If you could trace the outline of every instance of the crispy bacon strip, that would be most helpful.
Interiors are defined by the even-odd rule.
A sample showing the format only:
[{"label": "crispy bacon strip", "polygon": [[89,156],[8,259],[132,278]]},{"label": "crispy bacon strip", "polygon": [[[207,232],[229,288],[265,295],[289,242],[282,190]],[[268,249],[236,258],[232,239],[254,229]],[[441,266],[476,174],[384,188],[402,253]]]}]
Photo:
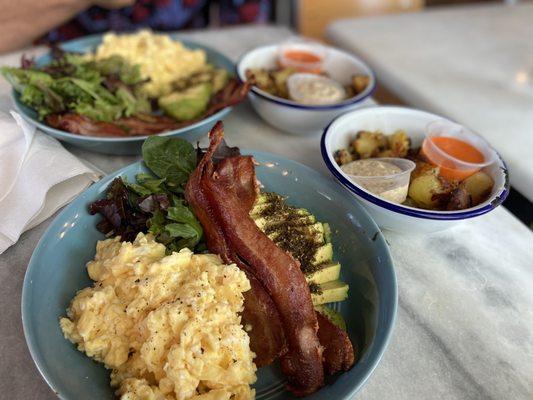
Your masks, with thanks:
[{"label": "crispy bacon strip", "polygon": [[353,366],[355,359],[354,349],[350,340],[346,332],[331,322],[328,318],[317,312],[317,318],[319,326],[318,335],[321,344],[324,348],[323,356],[324,360],[324,369],[327,374],[332,375],[341,371],[347,371]]},{"label": "crispy bacon strip", "polygon": [[46,123],[54,128],[85,136],[106,137],[122,137],[151,135],[188,126],[212,115],[224,108],[233,106],[243,101],[251,87],[251,83],[247,82],[241,84],[235,79],[230,79],[227,85],[214,96],[205,112],[200,116],[192,120],[182,122],[178,122],[170,117],[145,114],[140,114],[130,117],[124,117],[112,122],[108,122],[98,121],[76,113],[52,114],[46,117]]},{"label": "crispy bacon strip", "polygon": [[[254,275],[269,293],[280,315],[288,345],[288,353],[281,358],[282,369],[289,382],[287,387],[297,395],[302,396],[312,393],[320,388],[324,382],[322,362],[322,348],[317,337],[318,325],[316,314],[313,308],[309,288],[297,261],[278,247],[264,234],[259,230],[249,215],[249,211],[238,196],[236,188],[241,184],[235,184],[227,174],[230,170],[229,163],[235,165],[243,162],[252,163],[251,159],[244,161],[229,160],[219,170],[214,168],[211,158],[213,153],[222,140],[223,134],[221,125],[217,125],[210,133],[211,143],[208,151],[200,163],[197,172],[202,175],[200,187],[212,213],[227,245],[232,253],[230,257],[250,274]],[[194,196],[187,195],[192,189],[188,186],[186,198],[195,210],[199,207]]]},{"label": "crispy bacon strip", "polygon": [[[286,341],[278,312],[272,300],[259,281],[252,275],[247,273],[251,286],[251,290],[244,293],[244,311],[242,316],[244,326],[249,325],[253,328],[250,334],[250,347],[256,354],[254,361],[258,367],[270,364],[276,359],[287,351]],[[211,252],[220,255],[224,262],[229,263],[236,262],[240,268],[246,271],[248,267],[241,263],[228,246],[215,218],[214,213],[204,194],[202,178],[207,167],[205,163],[213,157],[214,148],[210,148],[211,152],[202,158],[197,168],[190,177],[186,187],[186,197],[203,227],[208,247]],[[237,189],[245,199],[245,203],[251,207],[255,201],[255,194],[257,190],[255,183],[255,174],[253,180],[245,181],[244,174],[240,180],[243,184]],[[234,164],[226,164],[222,168],[235,168]],[[221,129],[221,125],[217,124],[214,129]],[[239,171],[245,171],[241,167]],[[212,173],[212,164],[210,168]],[[249,170],[246,174],[250,174]]]}]

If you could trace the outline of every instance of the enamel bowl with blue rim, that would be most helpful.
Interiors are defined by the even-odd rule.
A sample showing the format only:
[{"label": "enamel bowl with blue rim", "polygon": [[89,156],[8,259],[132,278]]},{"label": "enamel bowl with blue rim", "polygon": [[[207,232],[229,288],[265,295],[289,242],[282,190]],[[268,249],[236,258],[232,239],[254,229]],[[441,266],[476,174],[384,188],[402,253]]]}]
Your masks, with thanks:
[{"label": "enamel bowl with blue rim", "polygon": [[327,167],[336,179],[351,192],[354,196],[367,210],[380,227],[398,232],[413,233],[433,232],[449,228],[464,220],[480,216],[493,210],[505,200],[509,192],[509,181],[507,168],[502,158],[496,153],[496,162],[481,169],[491,176],[494,181],[492,192],[486,201],[468,209],[453,211],[442,211],[421,209],[391,202],[377,196],[351,180],[341,169],[334,159],[335,150],[348,147],[358,131],[362,130],[373,131],[379,131],[385,134],[390,134],[399,129],[404,130],[410,138],[412,148],[420,147],[425,137],[425,128],[431,122],[445,118],[428,112],[408,108],[388,106],[376,106],[353,111],[337,118],[325,129],[321,141],[321,149],[322,157]]},{"label": "enamel bowl with blue rim", "polygon": [[[369,98],[375,87],[376,82],[374,74],[368,65],[357,57],[347,52],[331,47],[327,47],[327,54],[322,67],[329,77],[343,85],[348,84],[354,74],[363,74],[370,77],[370,81],[365,90],[356,96],[335,104],[327,105],[307,105],[272,95],[254,86],[249,93],[248,96],[255,111],[269,124],[283,131],[300,135],[317,135],[336,117],[347,112],[366,105],[372,104]],[[242,55],[237,64],[237,75],[241,81],[246,80],[246,70],[255,68],[272,69],[277,67],[279,45],[268,45],[256,48]]]}]

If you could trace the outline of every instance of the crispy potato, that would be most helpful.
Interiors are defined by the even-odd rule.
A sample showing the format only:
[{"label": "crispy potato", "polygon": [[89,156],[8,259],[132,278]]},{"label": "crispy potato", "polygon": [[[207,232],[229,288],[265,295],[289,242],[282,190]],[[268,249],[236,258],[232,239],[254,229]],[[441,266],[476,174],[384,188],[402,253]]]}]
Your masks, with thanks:
[{"label": "crispy potato", "polygon": [[417,204],[409,197],[407,197],[405,201],[402,204],[402,205],[412,207],[417,207]]},{"label": "crispy potato", "polygon": [[426,162],[418,160],[414,160],[416,165],[416,166],[412,173],[411,174],[411,180],[415,179],[417,177],[424,175],[431,175],[438,176],[440,171],[439,167],[436,166]]},{"label": "crispy potato", "polygon": [[383,134],[379,132],[359,131],[355,139],[352,144],[355,153],[359,155],[359,157],[363,159],[372,157],[376,157],[380,152],[385,150],[387,145],[387,138]]},{"label": "crispy potato", "polygon": [[377,157],[397,157],[391,149],[387,149],[382,151],[377,154]]},{"label": "crispy potato", "polygon": [[356,94],[354,87],[351,85],[345,85],[344,87],[346,94],[346,98],[350,98],[356,96],[357,92]]},{"label": "crispy potato", "polygon": [[358,94],[364,91],[369,84],[370,82],[370,77],[366,75],[354,75],[352,78],[352,85],[356,94]]},{"label": "crispy potato", "polygon": [[410,147],[410,139],[404,130],[398,130],[387,137],[388,145],[392,155],[392,157],[399,157],[403,158],[408,154]]},{"label": "crispy potato", "polygon": [[274,81],[275,87],[276,87],[277,95],[284,98],[288,98],[289,97],[287,85],[287,80],[289,76],[297,72],[294,68],[283,68],[276,71],[271,71],[270,75],[271,75]]},{"label": "crispy potato", "polygon": [[423,174],[411,180],[408,193],[409,197],[421,208],[432,209],[440,208],[442,204],[448,202],[442,196],[450,192],[450,189],[442,179],[436,175],[429,173],[431,174]]},{"label": "crispy potato", "polygon": [[470,194],[462,187],[457,187],[451,191],[448,203],[446,206],[446,210],[451,211],[458,210],[462,210],[471,207],[472,203]]},{"label": "crispy potato", "polygon": [[467,193],[471,196],[473,206],[478,204],[484,201],[490,194],[492,190],[494,183],[493,179],[487,174],[481,171],[479,171],[462,181],[459,186],[465,189]]},{"label": "crispy potato", "polygon": [[355,158],[348,150],[344,149],[339,149],[341,150],[337,150],[334,154],[334,158],[337,163],[337,164],[341,166],[350,162],[354,160]]},{"label": "crispy potato", "polygon": [[247,79],[252,79],[255,81],[255,85],[262,90],[275,95],[276,88],[273,80],[270,75],[268,71],[264,69],[248,69],[246,72]]}]

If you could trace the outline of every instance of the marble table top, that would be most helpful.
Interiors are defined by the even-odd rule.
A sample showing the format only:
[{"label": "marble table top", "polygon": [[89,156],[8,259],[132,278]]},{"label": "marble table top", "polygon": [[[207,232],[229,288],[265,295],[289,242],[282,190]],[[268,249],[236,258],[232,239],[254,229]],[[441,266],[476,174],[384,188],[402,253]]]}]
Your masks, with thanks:
[{"label": "marble table top", "polygon": [[466,125],[483,135],[503,157],[509,167],[512,186],[533,202],[533,159],[531,153],[533,139],[533,4],[524,2],[515,6],[499,5],[437,8],[419,13],[411,13],[336,21],[328,27],[328,38],[332,43],[356,53],[369,63],[376,73],[379,81],[407,104],[446,116]]},{"label": "marble table top", "polygon": [[[533,234],[504,208],[500,207],[490,214],[464,223],[451,230],[430,235],[408,236],[385,232],[395,264],[399,287],[399,307],[396,325],[390,345],[377,369],[357,397],[362,400],[445,399],[530,399],[533,392],[533,250]],[[33,364],[24,340],[20,314],[20,299],[23,278],[31,253],[50,221],[47,221],[22,236],[19,242],[0,256],[0,301],[3,319],[0,325],[0,398],[5,394],[12,400],[55,399]],[[262,122],[247,103],[236,108],[225,121],[228,142],[234,145],[277,153],[295,159],[327,174],[320,157],[318,137],[288,136]],[[218,48],[234,59],[249,47],[282,39],[290,34],[286,29],[271,27],[254,27],[191,34],[194,39]],[[135,160],[138,157],[111,157],[70,149],[109,173]],[[9,103],[7,92],[0,87],[0,111]],[[18,55],[0,57],[0,65],[11,59],[17,59]]]}]

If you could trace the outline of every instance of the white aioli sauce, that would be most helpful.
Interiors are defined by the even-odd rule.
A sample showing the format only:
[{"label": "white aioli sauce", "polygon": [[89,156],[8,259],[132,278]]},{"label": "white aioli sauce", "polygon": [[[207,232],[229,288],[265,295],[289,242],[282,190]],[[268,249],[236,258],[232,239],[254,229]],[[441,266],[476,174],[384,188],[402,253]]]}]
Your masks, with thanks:
[{"label": "white aioli sauce", "polygon": [[341,166],[341,168],[353,181],[366,189],[382,198],[395,203],[402,203],[407,198],[409,183],[409,179],[402,179],[393,175],[401,173],[402,169],[392,163],[384,161],[368,159],[357,160]]},{"label": "white aioli sauce", "polygon": [[335,104],[345,99],[346,93],[343,87],[337,82],[331,79],[321,75],[305,73],[292,74],[288,79],[287,84],[289,93],[289,97],[293,100],[303,104],[316,105]]}]

